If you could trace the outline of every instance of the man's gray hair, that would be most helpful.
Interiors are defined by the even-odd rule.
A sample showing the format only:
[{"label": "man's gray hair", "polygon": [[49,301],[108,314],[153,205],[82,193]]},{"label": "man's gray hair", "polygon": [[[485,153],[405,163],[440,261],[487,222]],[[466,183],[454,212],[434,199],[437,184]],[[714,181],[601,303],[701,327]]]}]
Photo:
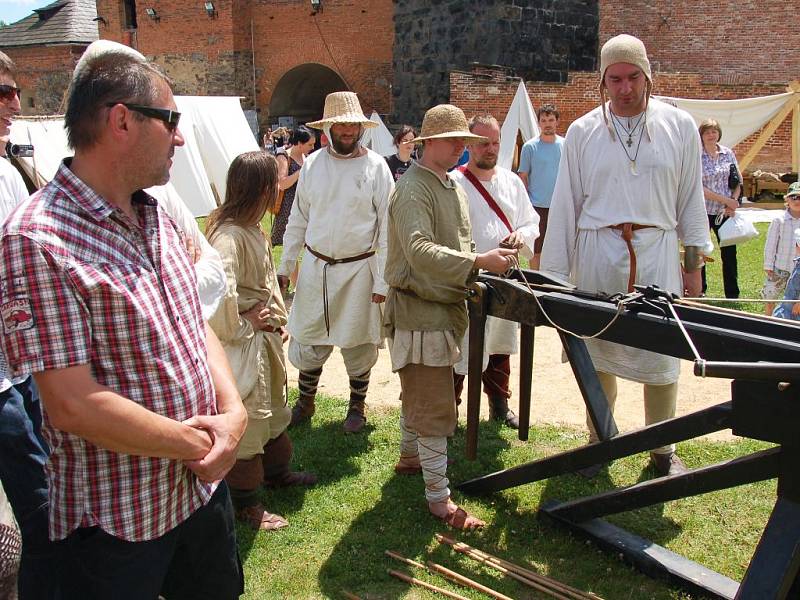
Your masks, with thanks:
[{"label": "man's gray hair", "polygon": [[[90,148],[97,142],[106,120],[109,105],[120,103],[129,103],[149,105],[154,101],[158,93],[158,82],[170,83],[162,71],[154,65],[129,53],[121,52],[106,52],[82,61],[75,73],[69,89],[69,94],[65,117],[65,128],[67,132],[69,146],[74,150]],[[142,120],[147,117],[134,112],[134,118]]]},{"label": "man's gray hair", "polygon": [[468,122],[469,131],[472,132],[474,131],[474,127],[478,125],[483,125],[491,127],[495,125],[499,127],[499,123],[495,117],[487,113],[476,115],[470,118]]}]

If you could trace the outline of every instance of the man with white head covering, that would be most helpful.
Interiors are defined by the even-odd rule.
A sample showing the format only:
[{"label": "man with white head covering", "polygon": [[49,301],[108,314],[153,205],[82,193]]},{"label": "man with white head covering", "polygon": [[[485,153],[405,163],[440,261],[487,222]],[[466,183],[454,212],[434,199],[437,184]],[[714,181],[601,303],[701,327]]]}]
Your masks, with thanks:
[{"label": "man with white head covering", "polygon": [[[501,246],[516,248],[527,258],[532,258],[535,242],[539,234],[539,217],[533,208],[522,180],[510,170],[497,165],[500,142],[500,125],[494,117],[488,114],[471,117],[468,127],[473,134],[487,138],[486,142],[471,145],[468,164],[457,168],[452,173],[454,180],[463,187],[468,197],[471,228],[477,251],[484,252]],[[510,369],[510,355],[518,351],[518,323],[489,316],[486,323],[483,381],[484,391],[488,397],[490,417],[514,429],[519,427],[518,418],[507,403],[511,395],[509,387]],[[456,397],[459,401],[468,367],[468,335],[465,335],[461,346],[462,359],[455,367]]]},{"label": "man with white head covering", "polygon": [[323,119],[306,125],[324,131],[330,140],[330,146],[307,157],[300,174],[294,202],[284,237],[284,247],[278,274],[283,289],[288,285],[288,278],[302,250],[306,249],[298,277],[296,293],[287,326],[291,337],[287,354],[290,361],[299,371],[299,398],[292,412],[292,425],[310,419],[315,411],[315,397],[322,368],[335,346],[340,347],[350,382],[350,401],[344,425],[345,434],[360,432],[366,424],[365,401],[371,369],[376,362],[381,341],[380,306],[387,295],[383,275],[386,249],[386,205],[393,186],[393,179],[384,158],[360,144],[363,130],[377,125],[364,116],[354,92],[335,92],[326,97]]},{"label": "man with white head covering", "polygon": [[453,105],[443,104],[426,111],[418,142],[425,142],[422,159],[412,165],[398,182],[389,205],[388,230],[388,251],[385,276],[390,287],[384,318],[385,333],[390,340],[391,367],[400,375],[402,408],[400,420],[401,436],[400,459],[394,469],[399,473],[422,473],[430,513],[457,529],[479,528],[485,524],[452,502],[447,477],[447,436],[453,433],[457,420],[452,367],[460,358],[459,346],[467,326],[466,290],[480,268],[500,273],[508,269],[518,250],[495,248],[483,253],[474,253],[469,218],[469,204],[465,192],[447,171],[456,165],[467,144],[483,143],[489,140],[470,132],[463,112]]},{"label": "man with white head covering", "polygon": [[13,375],[33,373],[45,410],[43,430],[52,450],[47,463],[50,538],[57,541],[57,572],[49,575],[60,587],[61,599],[187,597],[236,598],[244,591],[230,497],[223,478],[232,466],[247,419],[221,345],[203,319],[193,260],[183,243],[183,231],[143,189],[168,182],[175,148],[184,144],[169,80],[157,67],[126,51],[92,51],[71,82],[64,124],[75,156],[64,160],[52,181],[13,211],[3,225],[0,246],[0,306],[4,327],[3,346]]},{"label": "man with white head covering", "polygon": [[[607,41],[601,51],[601,106],[573,122],[566,135],[541,262],[541,269],[572,281],[579,289],[610,293],[632,291],[634,284],[655,284],[671,293],[696,295],[700,290],[701,250],[709,239],[702,189],[700,149],[695,123],[687,113],[650,97],[653,79],[644,44],[631,35],[619,35]],[[587,345],[612,411],[616,399],[616,376],[644,383],[645,423],[652,424],[675,416],[679,359],[600,340],[588,340]],[[683,472],[685,468],[672,445],[651,450],[651,460],[657,472],[663,475]],[[685,246],[685,277],[683,282],[679,257],[679,240]],[[591,441],[598,439],[593,427],[587,418]],[[593,475],[600,469],[596,466],[583,474]]]}]

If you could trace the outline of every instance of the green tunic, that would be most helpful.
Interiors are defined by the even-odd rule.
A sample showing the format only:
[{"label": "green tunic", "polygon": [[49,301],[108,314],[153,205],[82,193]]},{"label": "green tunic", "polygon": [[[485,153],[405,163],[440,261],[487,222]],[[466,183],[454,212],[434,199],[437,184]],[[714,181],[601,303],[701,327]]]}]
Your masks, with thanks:
[{"label": "green tunic", "polygon": [[395,329],[414,331],[431,331],[452,330],[459,337],[464,334],[468,321],[466,306],[466,288],[476,275],[467,197],[463,189],[448,176],[446,183],[434,172],[414,162],[397,184],[390,198],[388,213],[388,252],[384,275],[386,283],[390,286],[384,314],[384,333],[391,338]]}]

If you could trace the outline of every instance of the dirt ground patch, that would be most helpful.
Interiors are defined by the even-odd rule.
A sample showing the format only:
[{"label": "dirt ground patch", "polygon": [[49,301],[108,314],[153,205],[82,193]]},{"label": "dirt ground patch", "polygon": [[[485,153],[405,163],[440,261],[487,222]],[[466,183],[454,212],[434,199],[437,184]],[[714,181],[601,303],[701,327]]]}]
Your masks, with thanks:
[{"label": "dirt ground patch", "polygon": [[[536,330],[531,424],[544,423],[585,428],[584,405],[576,382],[568,364],[561,362],[561,344],[557,334],[552,328],[542,327]],[[677,415],[683,415],[730,399],[730,380],[694,377],[690,363],[682,361]],[[379,407],[399,406],[400,383],[396,374],[392,373],[388,349],[381,349],[377,365],[373,368],[367,400],[368,406]],[[642,426],[645,421],[641,385],[620,379],[615,416],[620,431],[632,430]],[[328,395],[345,398],[349,397],[349,383],[340,352],[335,351],[325,366],[320,382],[319,391]],[[518,407],[519,363],[518,356],[512,356],[511,404],[516,411]],[[297,387],[298,371],[289,364],[289,385]],[[713,439],[733,439],[731,432],[727,430],[707,436]],[[488,418],[488,407],[484,400],[481,409],[482,418]]]}]

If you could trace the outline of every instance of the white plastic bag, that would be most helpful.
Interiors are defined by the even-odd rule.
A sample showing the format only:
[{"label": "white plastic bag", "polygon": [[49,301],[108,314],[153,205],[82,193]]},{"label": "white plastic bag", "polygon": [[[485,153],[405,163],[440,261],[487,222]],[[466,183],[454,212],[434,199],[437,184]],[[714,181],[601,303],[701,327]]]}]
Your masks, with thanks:
[{"label": "white plastic bag", "polygon": [[755,227],[754,224],[737,212],[734,216],[725,221],[718,230],[719,246],[723,247],[743,243],[753,238],[758,236],[758,231]]}]

